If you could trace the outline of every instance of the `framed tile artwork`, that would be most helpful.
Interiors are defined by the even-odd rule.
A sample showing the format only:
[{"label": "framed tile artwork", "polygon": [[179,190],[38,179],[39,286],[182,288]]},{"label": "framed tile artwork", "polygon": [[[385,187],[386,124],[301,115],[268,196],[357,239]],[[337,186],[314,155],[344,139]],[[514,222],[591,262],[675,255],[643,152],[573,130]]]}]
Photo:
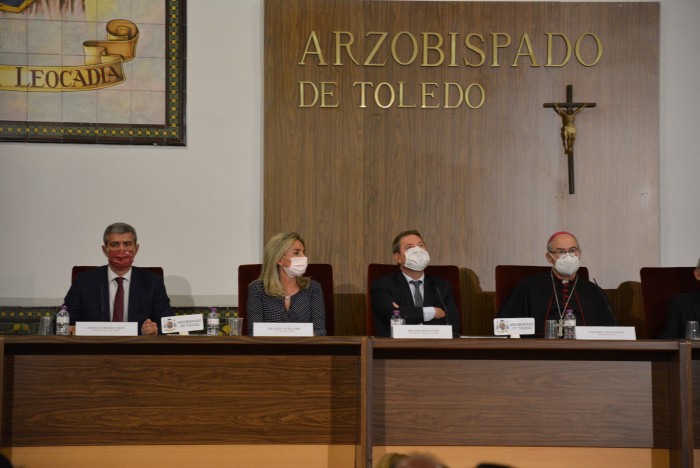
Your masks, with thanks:
[{"label": "framed tile artwork", "polygon": [[186,0],[0,0],[0,141],[25,142],[124,144],[137,145],[185,145],[186,49]]}]

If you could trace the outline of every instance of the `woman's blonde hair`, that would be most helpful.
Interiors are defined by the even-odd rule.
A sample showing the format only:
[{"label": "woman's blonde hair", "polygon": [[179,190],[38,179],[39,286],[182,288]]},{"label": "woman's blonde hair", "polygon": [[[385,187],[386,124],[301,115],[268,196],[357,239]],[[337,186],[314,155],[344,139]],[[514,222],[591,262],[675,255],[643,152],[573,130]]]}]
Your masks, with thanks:
[{"label": "woman's blonde hair", "polygon": [[[305,248],[304,241],[297,232],[281,232],[272,236],[267,243],[264,250],[264,255],[261,275],[259,279],[263,280],[263,285],[266,293],[271,296],[284,297],[286,294],[279,278],[278,262],[290,248],[295,241],[300,241]],[[300,289],[305,289],[309,287],[310,282],[310,278],[301,276],[297,278],[297,282]]]}]

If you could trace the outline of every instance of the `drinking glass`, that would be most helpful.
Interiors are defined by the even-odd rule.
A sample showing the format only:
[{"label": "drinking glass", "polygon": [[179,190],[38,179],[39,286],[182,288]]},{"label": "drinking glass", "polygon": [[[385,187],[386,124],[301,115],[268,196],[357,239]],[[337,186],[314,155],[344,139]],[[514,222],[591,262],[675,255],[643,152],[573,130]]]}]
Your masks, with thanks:
[{"label": "drinking glass", "polygon": [[556,320],[547,320],[545,324],[544,339],[558,339],[558,328]]},{"label": "drinking glass", "polygon": [[235,317],[228,317],[229,333],[230,336],[238,336],[242,335],[243,318]]},{"label": "drinking glass", "polygon": [[40,318],[38,332],[39,335],[54,335],[53,328],[53,318],[50,316],[41,316]]}]

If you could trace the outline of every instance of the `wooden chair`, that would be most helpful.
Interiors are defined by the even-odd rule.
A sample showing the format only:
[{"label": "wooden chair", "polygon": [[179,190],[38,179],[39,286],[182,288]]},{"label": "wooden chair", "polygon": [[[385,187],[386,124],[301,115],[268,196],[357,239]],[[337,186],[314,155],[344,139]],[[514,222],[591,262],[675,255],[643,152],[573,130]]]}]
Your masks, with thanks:
[{"label": "wooden chair", "polygon": [[[334,336],[334,291],[332,266],[329,264],[309,264],[306,271],[305,275],[320,283],[323,291],[326,331],[328,336]],[[248,287],[251,282],[259,278],[262,268],[262,264],[247,264],[238,266],[238,316],[247,320],[247,310]],[[243,332],[244,336],[248,334],[248,322],[244,319]]]},{"label": "wooden chair", "polygon": [[694,276],[695,267],[642,267],[640,271],[642,294],[647,335],[651,339],[656,338],[661,331],[665,322],[668,310],[669,301],[674,295],[687,292],[700,291],[700,282]]},{"label": "wooden chair", "polygon": [[[374,336],[375,332],[375,328],[371,306],[371,287],[374,279],[397,272],[399,268],[397,264],[381,264],[373,263],[368,265],[367,282],[367,287],[365,296],[366,308],[366,332],[368,336]],[[452,265],[430,265],[425,269],[425,274],[446,280],[450,282],[453,290],[455,302],[460,313],[462,308],[460,274],[458,266]],[[464,320],[459,321],[463,326]]]},{"label": "wooden chair", "polygon": [[[71,279],[72,284],[77,276],[77,275],[85,271],[93,269],[99,266],[75,266],[72,268]],[[162,277],[164,276],[164,272],[162,267],[137,267],[139,268],[153,273]]]},{"label": "wooden chair", "polygon": [[[495,270],[496,304],[497,312],[505,302],[513,288],[524,278],[549,271],[553,267],[549,266],[521,265],[498,265]],[[585,279],[589,279],[589,274],[586,267],[580,267],[577,274]]]}]

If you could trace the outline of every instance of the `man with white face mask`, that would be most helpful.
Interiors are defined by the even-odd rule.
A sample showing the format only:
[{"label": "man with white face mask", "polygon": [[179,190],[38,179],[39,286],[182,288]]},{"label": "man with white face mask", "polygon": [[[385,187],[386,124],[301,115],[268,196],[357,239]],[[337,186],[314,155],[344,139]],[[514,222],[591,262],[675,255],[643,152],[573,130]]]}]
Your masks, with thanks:
[{"label": "man with white face mask", "polygon": [[107,227],[103,235],[102,251],[108,261],[108,265],[87,270],[76,277],[64,300],[70,315],[71,334],[76,321],[91,321],[138,322],[139,335],[157,335],[161,317],[173,315],[162,277],[132,265],[139,248],[135,228],[125,223],[115,223]]},{"label": "man with white face mask", "polygon": [[577,275],[580,264],[581,251],[576,237],[563,230],[552,235],[548,241],[545,257],[552,266],[551,271],[526,278],[517,284],[497,314],[497,318],[533,317],[535,321],[535,337],[544,335],[544,323],[548,320],[555,320],[562,324],[566,309],[572,309],[579,325],[590,326],[616,326],[616,320],[603,291],[595,284]]},{"label": "man with white face mask", "polygon": [[394,240],[392,248],[394,261],[400,266],[396,273],[378,278],[373,282],[370,293],[376,336],[389,338],[391,329],[390,322],[394,310],[399,310],[401,316],[409,324],[452,325],[454,337],[460,334],[460,316],[454,300],[454,296],[450,282],[423,273],[431,260],[419,231],[410,230],[398,234]]}]

